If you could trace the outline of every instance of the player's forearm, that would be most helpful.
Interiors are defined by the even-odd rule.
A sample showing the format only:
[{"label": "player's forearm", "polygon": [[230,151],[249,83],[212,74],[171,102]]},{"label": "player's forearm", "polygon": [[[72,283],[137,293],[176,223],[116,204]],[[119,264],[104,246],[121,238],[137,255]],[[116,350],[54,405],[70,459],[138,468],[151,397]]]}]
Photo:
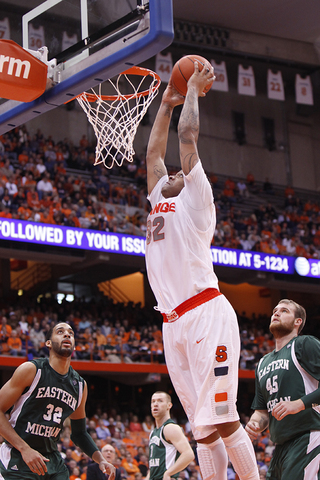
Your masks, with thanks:
[{"label": "player's forearm", "polygon": [[153,125],[149,139],[147,150],[147,160],[156,156],[159,158],[164,159],[166,153],[168,137],[170,123],[172,115],[173,109],[169,104],[162,102]]},{"label": "player's forearm", "polygon": [[184,470],[194,459],[194,454],[192,450],[191,449],[181,453],[181,454],[176,461],[166,472],[167,474],[171,476],[175,474]]},{"label": "player's forearm", "polygon": [[180,143],[197,143],[200,128],[199,113],[198,93],[195,87],[191,86],[188,90],[184,104],[182,110],[179,121],[178,128],[178,134]]},{"label": "player's forearm", "polygon": [[91,457],[94,462],[99,464],[101,462],[105,460],[103,456],[99,450],[96,450],[92,455],[92,457]]}]

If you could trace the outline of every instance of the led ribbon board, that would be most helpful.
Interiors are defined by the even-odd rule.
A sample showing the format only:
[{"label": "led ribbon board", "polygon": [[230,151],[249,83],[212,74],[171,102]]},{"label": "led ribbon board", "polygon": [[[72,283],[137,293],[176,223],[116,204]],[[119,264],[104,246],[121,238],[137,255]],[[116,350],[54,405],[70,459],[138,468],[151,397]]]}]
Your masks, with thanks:
[{"label": "led ribbon board", "polygon": [[[146,241],[144,237],[85,229],[9,219],[0,219],[0,240],[5,240],[55,246],[122,254],[144,256]],[[292,275],[297,273],[301,276],[315,278],[320,278],[320,260],[270,254],[259,252],[238,250],[218,247],[211,247],[212,264],[221,266]]]}]

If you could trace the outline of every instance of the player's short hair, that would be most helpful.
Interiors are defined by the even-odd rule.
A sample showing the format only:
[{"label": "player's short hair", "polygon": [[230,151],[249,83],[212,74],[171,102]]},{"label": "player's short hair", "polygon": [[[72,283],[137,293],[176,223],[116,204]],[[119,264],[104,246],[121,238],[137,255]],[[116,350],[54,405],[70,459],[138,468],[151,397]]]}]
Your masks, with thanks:
[{"label": "player's short hair", "polygon": [[171,397],[167,392],[163,391],[156,391],[152,396],[156,394],[164,394],[167,398],[168,402],[171,402],[172,404],[172,400]]},{"label": "player's short hair", "polygon": [[288,299],[283,299],[279,301],[279,304],[284,303],[289,304],[294,306],[294,309],[295,319],[300,318],[302,319],[302,322],[299,327],[298,331],[298,335],[299,335],[304,327],[306,320],[306,310],[301,305],[297,303],[292,300]]}]

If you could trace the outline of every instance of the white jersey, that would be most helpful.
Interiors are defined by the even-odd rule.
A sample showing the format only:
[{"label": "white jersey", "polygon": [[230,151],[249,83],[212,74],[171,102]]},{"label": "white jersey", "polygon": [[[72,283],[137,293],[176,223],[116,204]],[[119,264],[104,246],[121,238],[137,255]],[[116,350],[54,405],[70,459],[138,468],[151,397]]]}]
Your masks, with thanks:
[{"label": "white jersey", "polygon": [[209,287],[218,289],[218,280],[213,270],[212,259],[210,248],[216,223],[215,209],[211,187],[203,169],[201,162],[198,162],[188,175],[183,177],[185,185],[178,196],[166,199],[161,193],[162,187],[168,180],[168,176],[162,177],[158,182],[148,197],[152,207],[147,223],[146,262],[149,281],[158,303],[158,309],[164,313],[169,313],[178,305]]}]

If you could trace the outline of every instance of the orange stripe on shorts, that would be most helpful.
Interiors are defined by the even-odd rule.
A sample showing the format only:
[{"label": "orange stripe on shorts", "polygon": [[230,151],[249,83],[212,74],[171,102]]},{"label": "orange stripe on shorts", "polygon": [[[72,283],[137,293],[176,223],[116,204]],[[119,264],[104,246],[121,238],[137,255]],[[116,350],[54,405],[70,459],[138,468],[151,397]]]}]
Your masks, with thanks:
[{"label": "orange stripe on shorts", "polygon": [[222,402],[227,401],[228,397],[228,396],[227,392],[222,392],[224,393],[219,393],[215,394],[215,402]]}]

